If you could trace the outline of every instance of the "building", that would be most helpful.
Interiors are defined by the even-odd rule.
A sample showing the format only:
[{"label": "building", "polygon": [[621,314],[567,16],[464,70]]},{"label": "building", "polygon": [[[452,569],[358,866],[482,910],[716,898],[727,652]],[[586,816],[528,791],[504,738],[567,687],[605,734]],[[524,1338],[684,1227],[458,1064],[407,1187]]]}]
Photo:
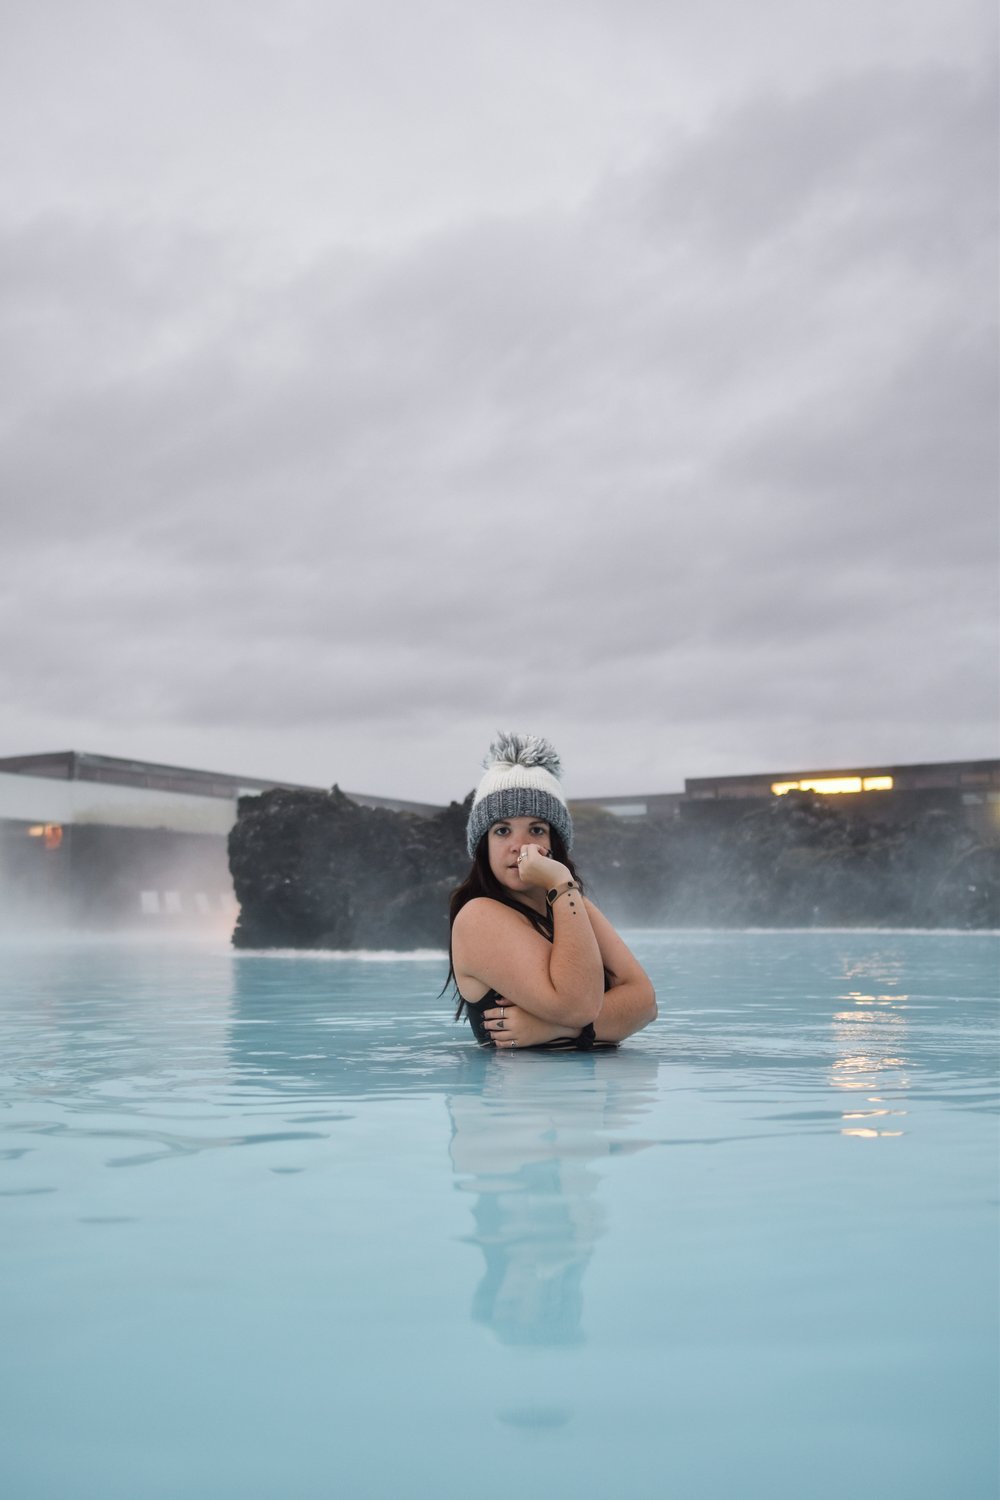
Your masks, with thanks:
[{"label": "building", "polygon": [[969,761],[786,771],[685,779],[684,792],[581,798],[571,800],[572,811],[601,810],[623,818],[648,818],[666,821],[683,817],[720,822],[731,821],[749,811],[751,802],[761,804],[798,789],[845,800],[857,813],[889,821],[907,821],[921,811],[934,808],[954,813],[988,839],[1000,837],[1000,760]]},{"label": "building", "polygon": [[[0,759],[0,922],[10,931],[40,921],[77,923],[90,927],[186,927],[231,931],[236,909],[227,856],[227,836],[237,816],[238,798],[276,787],[317,791],[296,784],[69,751]],[[578,818],[590,809],[667,823],[683,817],[714,825],[731,823],[755,806],[799,788],[846,800],[860,813],[887,821],[907,821],[926,810],[940,810],[962,818],[986,841],[1000,840],[1000,760],[899,765],[686,779],[684,792],[574,799],[570,807]],[[347,794],[363,805],[430,816],[441,810],[435,805],[358,793]]]},{"label": "building", "polygon": [[622,818],[654,818],[662,821],[671,820],[679,815],[679,809],[684,800],[683,792],[584,798],[571,798],[569,805],[574,817],[591,809],[606,812]]},{"label": "building", "polygon": [[798,770],[751,775],[686,779],[683,800],[685,815],[725,821],[741,814],[751,801],[763,802],[799,789],[848,802],[857,813],[890,822],[908,822],[924,811],[939,810],[960,818],[984,838],[994,840],[1000,836],[1000,760],[970,761],[897,765],[884,764],[850,768]]},{"label": "building", "polygon": [[[227,836],[237,816],[237,799],[275,787],[310,790],[289,782],[252,778],[69,751],[0,759],[0,877],[4,890],[0,921],[9,930],[41,920],[97,926],[161,925],[232,928],[236,907],[227,861]],[[349,792],[359,803],[430,816],[436,809],[426,804]]]}]

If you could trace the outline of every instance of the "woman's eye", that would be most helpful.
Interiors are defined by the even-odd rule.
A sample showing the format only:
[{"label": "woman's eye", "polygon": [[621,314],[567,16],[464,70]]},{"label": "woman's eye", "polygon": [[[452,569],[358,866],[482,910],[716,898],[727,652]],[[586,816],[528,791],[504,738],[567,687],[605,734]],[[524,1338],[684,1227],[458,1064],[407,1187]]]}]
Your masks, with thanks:
[{"label": "woman's eye", "polygon": [[497,825],[493,831],[495,836],[500,837],[507,837],[511,829],[505,825]]}]

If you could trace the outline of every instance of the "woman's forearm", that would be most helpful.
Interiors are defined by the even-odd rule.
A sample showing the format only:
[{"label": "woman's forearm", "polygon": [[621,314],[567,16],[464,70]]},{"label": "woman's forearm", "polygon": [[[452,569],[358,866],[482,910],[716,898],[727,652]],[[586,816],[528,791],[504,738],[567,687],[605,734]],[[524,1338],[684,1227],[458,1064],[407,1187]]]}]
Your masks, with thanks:
[{"label": "woman's forearm", "polygon": [[590,994],[582,1000],[564,1002],[562,998],[553,1006],[520,1005],[522,1009],[542,1022],[564,1027],[576,1034],[590,1021],[594,1023],[595,1037],[599,1041],[619,1042],[650,1024],[658,1015],[655,991],[647,976],[640,971],[637,977],[622,981],[603,992],[603,965],[601,971],[601,989],[596,1012],[587,1015],[583,1012],[592,1008],[593,1000]]},{"label": "woman's forearm", "polygon": [[600,950],[585,902],[577,888],[558,897],[552,906],[553,940],[549,964],[550,981],[558,999],[558,1013],[545,1017],[554,1022],[564,1022],[570,1026],[581,1027],[596,1020],[604,997],[604,973]]},{"label": "woman's forearm", "polygon": [[[595,1040],[607,1042],[619,1042],[646,1026],[657,1017],[657,1008],[654,991],[648,980],[644,979],[616,985],[604,995],[599,1013],[594,1022]],[[540,1015],[537,1010],[519,1004],[518,1008],[530,1026],[526,1038],[517,1043],[522,1046],[538,1045],[563,1035],[578,1035],[586,1023],[573,1023]]]},{"label": "woman's forearm", "polygon": [[604,994],[600,1011],[594,1022],[596,1039],[604,1041],[620,1041],[646,1026],[657,1017],[655,993],[649,981],[644,978],[614,986]]}]

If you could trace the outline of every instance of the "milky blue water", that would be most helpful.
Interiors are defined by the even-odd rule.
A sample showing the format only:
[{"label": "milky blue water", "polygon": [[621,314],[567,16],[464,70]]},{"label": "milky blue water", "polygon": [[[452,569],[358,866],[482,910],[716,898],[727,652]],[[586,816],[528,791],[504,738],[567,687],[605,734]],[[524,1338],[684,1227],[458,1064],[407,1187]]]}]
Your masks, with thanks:
[{"label": "milky blue water", "polygon": [[592,1496],[821,1500],[853,1494],[974,1500],[996,1495],[998,1169],[996,1007],[999,942],[994,936],[866,933],[646,934],[631,935],[658,988],[662,1019],[613,1055],[480,1052],[440,998],[441,961],[237,954],[219,949],[72,942],[12,945],[0,952],[0,1292],[3,1304],[0,1488],[12,1500],[267,1500]]}]

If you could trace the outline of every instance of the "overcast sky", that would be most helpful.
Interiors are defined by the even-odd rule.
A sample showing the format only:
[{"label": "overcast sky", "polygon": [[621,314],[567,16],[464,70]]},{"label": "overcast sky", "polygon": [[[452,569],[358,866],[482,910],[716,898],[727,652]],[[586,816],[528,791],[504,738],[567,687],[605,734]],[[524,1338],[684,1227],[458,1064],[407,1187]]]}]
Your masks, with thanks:
[{"label": "overcast sky", "polygon": [[570,795],[675,790],[687,776],[996,756],[997,182],[996,20],[990,0],[343,0],[1,0],[0,303],[3,755],[70,748],[438,801],[466,793],[496,727],[546,733],[561,751]]}]

